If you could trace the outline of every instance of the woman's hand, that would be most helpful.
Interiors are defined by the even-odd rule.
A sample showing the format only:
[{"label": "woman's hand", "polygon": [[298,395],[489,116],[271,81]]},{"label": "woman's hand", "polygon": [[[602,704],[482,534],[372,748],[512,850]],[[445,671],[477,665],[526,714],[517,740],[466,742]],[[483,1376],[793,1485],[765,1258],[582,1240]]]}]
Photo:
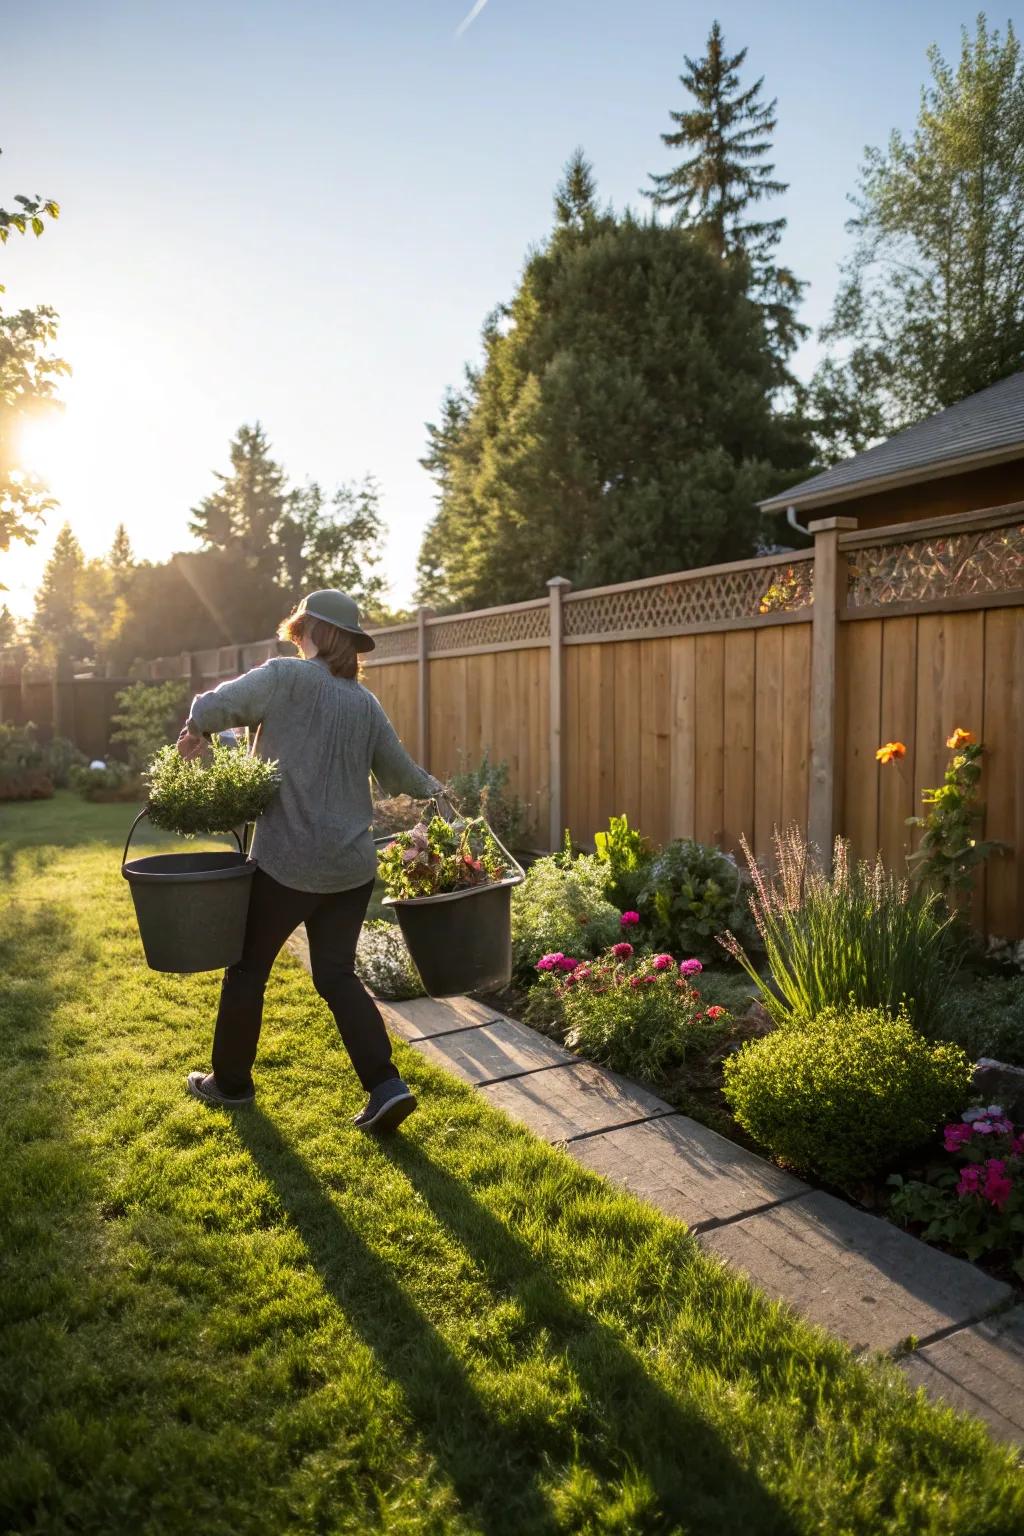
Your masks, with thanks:
[{"label": "woman's hand", "polygon": [[182,728],[177,739],[177,750],[180,756],[187,761],[203,755],[208,749],[205,739],[200,735],[193,733],[186,724]]}]

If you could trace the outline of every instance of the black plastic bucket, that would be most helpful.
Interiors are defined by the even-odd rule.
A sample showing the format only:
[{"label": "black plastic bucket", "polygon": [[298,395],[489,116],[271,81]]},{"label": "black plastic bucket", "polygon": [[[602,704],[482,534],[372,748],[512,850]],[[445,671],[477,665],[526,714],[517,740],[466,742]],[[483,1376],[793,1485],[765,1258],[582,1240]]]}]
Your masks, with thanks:
[{"label": "black plastic bucket", "polygon": [[[525,880],[523,868],[488,827],[512,874],[502,881],[431,896],[412,898],[385,897],[382,904],[393,908],[401,931],[428,996],[440,998],[505,988],[511,981],[511,889]],[[393,840],[389,836],[375,839],[379,848]]]},{"label": "black plastic bucket", "polygon": [[127,861],[127,842],[121,872],[129,884],[148,967],[161,972],[190,973],[227,968],[241,959],[255,862],[246,856],[240,851],[189,852],[153,855]]}]

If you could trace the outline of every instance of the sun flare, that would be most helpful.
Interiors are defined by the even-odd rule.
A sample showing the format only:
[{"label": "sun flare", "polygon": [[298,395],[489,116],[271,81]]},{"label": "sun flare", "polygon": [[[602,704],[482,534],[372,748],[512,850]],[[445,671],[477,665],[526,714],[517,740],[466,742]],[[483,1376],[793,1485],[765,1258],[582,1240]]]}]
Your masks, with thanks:
[{"label": "sun flare", "polygon": [[16,430],[15,445],[15,465],[22,475],[36,477],[48,483],[61,472],[67,449],[64,412],[57,407],[45,412],[24,417]]}]

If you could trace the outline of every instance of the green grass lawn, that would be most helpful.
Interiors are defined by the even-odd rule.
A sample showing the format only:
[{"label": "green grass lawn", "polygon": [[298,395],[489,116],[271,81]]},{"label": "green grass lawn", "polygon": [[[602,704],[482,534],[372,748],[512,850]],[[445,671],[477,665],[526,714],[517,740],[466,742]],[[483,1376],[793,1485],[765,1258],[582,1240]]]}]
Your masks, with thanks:
[{"label": "green grass lawn", "polygon": [[4,897],[0,914],[0,1050],[3,1070],[0,1220],[0,1531],[185,1536],[374,1531],[524,1536],[545,1532],[933,1533],[998,1536],[1024,1531],[1024,1479],[1010,1453],[993,1445],[980,1426],[914,1398],[892,1365],[859,1366],[840,1345],[793,1320],[699,1252],[685,1229],[609,1188],[403,1049],[401,1059],[423,1108],[390,1143],[362,1138],[348,1123],[362,1099],[328,1017],[299,966],[283,959],[270,982],[256,1109],[230,1117],[185,1096],[184,1073],[206,1063],[218,977],[162,977],[146,970],[118,862],[128,808],[90,807],[63,795],[53,802],[0,809]]}]

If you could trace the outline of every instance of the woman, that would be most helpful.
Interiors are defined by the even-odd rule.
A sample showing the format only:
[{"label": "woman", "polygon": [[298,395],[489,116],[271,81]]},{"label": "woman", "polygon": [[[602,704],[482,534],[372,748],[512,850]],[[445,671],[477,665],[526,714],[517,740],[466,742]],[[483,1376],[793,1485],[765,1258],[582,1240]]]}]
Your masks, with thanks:
[{"label": "woman", "polygon": [[279,763],[282,781],[278,794],[257,824],[252,853],[257,860],[242,957],[224,975],[212,1053],[213,1072],[192,1071],[186,1080],[191,1094],[213,1105],[245,1105],[255,1098],[252,1070],[260,1032],[265,985],[275,958],[292,931],[305,922],[314,986],[332,1010],[343,1041],[369,1100],[354,1122],[363,1130],[393,1130],[415,1107],[415,1098],[392,1064],[390,1044],[381,1014],[355,974],[356,946],[377,871],[369,780],[371,772],[388,792],[424,797],[441,795],[442,785],[408,756],[378,700],[357,679],[359,653],[374,649],[375,641],[360,627],[357,603],[338,590],[321,590],[307,595],[277,633],[298,647],[302,657],[278,657],[194,699],[177,750],[188,759],[205,750],[204,737],[232,726],[260,726],[260,754]]}]

